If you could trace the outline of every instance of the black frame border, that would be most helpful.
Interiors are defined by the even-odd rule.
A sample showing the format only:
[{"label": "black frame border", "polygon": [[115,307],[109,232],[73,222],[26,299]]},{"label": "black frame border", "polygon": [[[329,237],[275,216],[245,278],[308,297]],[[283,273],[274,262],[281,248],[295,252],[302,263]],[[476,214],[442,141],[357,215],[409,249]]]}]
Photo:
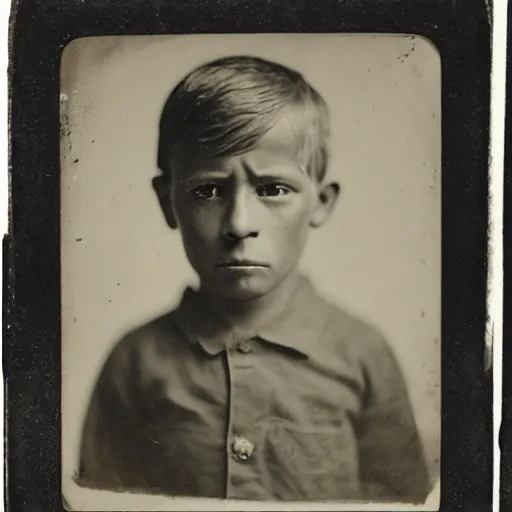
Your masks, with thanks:
[{"label": "black frame border", "polygon": [[512,9],[509,4],[507,16],[508,22],[506,79],[506,89],[509,93],[506,98],[505,115],[504,182],[504,233],[503,237],[504,247],[504,277],[503,290],[504,294],[503,315],[503,385],[502,422],[500,426],[500,436],[499,440],[501,453],[500,474],[501,479],[500,498],[500,511],[512,510],[512,342],[512,284],[512,149],[512,95],[509,91],[512,91]]},{"label": "black frame border", "polygon": [[429,38],[439,50],[442,61],[442,211],[442,426],[441,511],[483,512],[491,509],[492,483],[492,379],[484,370],[488,213],[487,209],[490,73],[490,15],[485,0],[303,0],[87,0],[15,0],[11,13],[9,46],[10,186],[9,234],[4,238],[4,355],[6,451],[6,509],[13,511],[53,511],[62,510],[60,472],[60,218],[59,91],[60,58],[65,45],[77,37],[103,35],[228,33],[404,33]]}]

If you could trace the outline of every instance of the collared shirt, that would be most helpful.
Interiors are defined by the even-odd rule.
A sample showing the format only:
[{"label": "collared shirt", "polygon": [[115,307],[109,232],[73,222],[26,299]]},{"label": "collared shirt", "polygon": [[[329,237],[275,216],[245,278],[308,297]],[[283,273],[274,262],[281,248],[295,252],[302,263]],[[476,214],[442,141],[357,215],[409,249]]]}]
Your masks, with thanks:
[{"label": "collared shirt", "polygon": [[187,496],[258,500],[358,500],[423,502],[430,490],[424,456],[402,375],[388,344],[375,330],[319,297],[307,279],[302,278],[295,294],[279,317],[255,334],[247,335],[221,321],[197,292],[187,288],[178,309],[127,335],[114,349],[104,367],[92,397],[84,428],[79,483],[93,487]]}]

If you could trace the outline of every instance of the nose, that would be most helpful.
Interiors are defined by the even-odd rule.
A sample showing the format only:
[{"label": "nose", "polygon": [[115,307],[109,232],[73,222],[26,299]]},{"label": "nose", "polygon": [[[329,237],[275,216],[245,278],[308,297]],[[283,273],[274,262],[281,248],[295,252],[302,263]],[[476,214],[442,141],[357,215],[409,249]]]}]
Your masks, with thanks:
[{"label": "nose", "polygon": [[235,241],[258,236],[258,230],[256,227],[256,214],[255,209],[250,192],[242,189],[234,191],[224,223],[223,234],[227,240]]}]

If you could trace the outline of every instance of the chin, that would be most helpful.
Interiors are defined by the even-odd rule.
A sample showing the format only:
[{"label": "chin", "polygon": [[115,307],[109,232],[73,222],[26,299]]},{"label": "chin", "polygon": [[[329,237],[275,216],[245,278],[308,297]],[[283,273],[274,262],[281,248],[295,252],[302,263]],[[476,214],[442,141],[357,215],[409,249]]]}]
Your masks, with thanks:
[{"label": "chin", "polygon": [[249,301],[261,298],[268,294],[272,288],[270,287],[245,283],[231,284],[227,286],[225,285],[219,288],[219,289],[224,297],[231,300],[242,301]]},{"label": "chin", "polygon": [[260,276],[234,276],[228,279],[224,279],[216,284],[214,288],[217,294],[228,300],[243,301],[249,301],[258,299],[263,297],[270,293],[275,287],[276,283],[271,279]]}]

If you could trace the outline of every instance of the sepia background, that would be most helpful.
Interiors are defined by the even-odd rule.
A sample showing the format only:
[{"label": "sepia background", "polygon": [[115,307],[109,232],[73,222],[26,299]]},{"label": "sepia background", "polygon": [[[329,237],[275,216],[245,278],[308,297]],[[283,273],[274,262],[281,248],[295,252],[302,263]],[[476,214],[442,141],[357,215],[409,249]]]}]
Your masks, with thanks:
[{"label": "sepia background", "polygon": [[[332,163],[329,171],[342,185],[341,199],[327,225],[313,233],[301,264],[323,294],[378,327],[387,337],[403,369],[434,482],[439,471],[440,399],[441,229],[441,68],[438,53],[429,42],[412,36],[318,35],[233,35],[100,37],[75,40],[65,49],[61,67],[62,343],[62,462],[63,494],[73,510],[103,510],[109,499],[120,505],[117,497],[93,501],[94,491],[83,491],[71,481],[77,468],[82,423],[96,377],[113,345],[127,331],[174,307],[185,285],[196,281],[182,250],[179,234],[168,230],[151,188],[151,178],[157,174],[156,157],[159,114],[170,89],[192,68],[211,59],[232,54],[253,54],[296,68],[325,97],[332,114]],[[154,509],[164,505],[155,498]]]}]

